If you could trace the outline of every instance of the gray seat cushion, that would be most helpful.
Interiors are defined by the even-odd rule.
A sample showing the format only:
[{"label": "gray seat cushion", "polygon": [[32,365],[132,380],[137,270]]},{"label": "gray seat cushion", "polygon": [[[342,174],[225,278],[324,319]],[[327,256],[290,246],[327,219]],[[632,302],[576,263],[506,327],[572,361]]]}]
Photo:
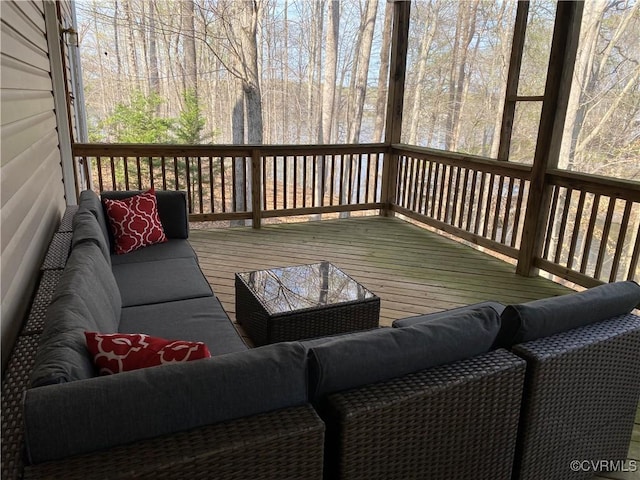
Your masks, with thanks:
[{"label": "gray seat cushion", "polygon": [[640,305],[640,286],[632,281],[623,281],[598,286],[584,291],[561,296],[548,298],[517,305],[510,305],[506,307],[501,316],[502,326],[496,345],[508,348],[516,344],[545,337],[627,313]]},{"label": "gray seat cushion", "polygon": [[39,345],[31,378],[31,385],[37,386],[74,381],[95,376],[95,371],[84,338],[84,331],[90,330],[111,333],[116,332],[120,316],[120,294],[111,270],[98,246],[91,242],[78,244],[72,251],[46,314],[45,325],[39,340]]},{"label": "gray seat cushion", "polygon": [[405,327],[425,322],[437,320],[451,316],[453,314],[482,307],[491,307],[500,315],[506,306],[498,302],[491,301],[487,301],[439,312],[408,317],[396,320],[391,325],[396,328],[401,327]]},{"label": "gray seat cushion", "polygon": [[213,356],[245,350],[248,348],[229,319],[218,299],[214,296],[148,305],[123,308],[118,332],[125,333],[141,333],[172,340],[200,341],[205,343]]},{"label": "gray seat cushion", "polygon": [[301,344],[295,342],[276,344],[208,359],[148,368],[61,385],[29,389],[24,397],[25,440],[29,461],[37,463],[114,446],[283,408],[301,405],[307,402],[306,381],[306,351]]},{"label": "gray seat cushion", "polygon": [[102,253],[109,264],[111,263],[111,256],[109,243],[95,215],[86,207],[82,206],[78,210],[74,216],[72,222],[73,227],[72,240],[72,249],[76,247],[79,243],[86,242],[93,242],[99,247]]},{"label": "gray seat cushion", "polygon": [[[181,191],[169,191],[157,190],[156,194],[158,210],[158,214],[167,238],[185,239],[188,238],[189,228],[186,195],[186,193]],[[141,193],[141,191],[106,191],[101,193],[101,197],[116,200],[121,200],[132,196]]]},{"label": "gray seat cushion", "polygon": [[488,351],[492,346],[500,327],[500,317],[492,307],[482,307],[457,313],[444,318],[403,328],[385,328],[336,337],[328,341],[313,341],[309,343],[309,377],[310,399],[320,400],[327,394],[387,380],[432,367],[475,356]]},{"label": "gray seat cushion", "polygon": [[111,264],[116,265],[131,263],[144,262],[164,260],[174,258],[197,258],[195,252],[187,239],[169,239],[167,242],[146,246],[126,254],[118,255],[115,254],[111,255]]},{"label": "gray seat cushion", "polygon": [[158,261],[130,263],[112,266],[113,273],[121,294],[123,307],[160,303],[214,295],[194,258],[177,258]]}]

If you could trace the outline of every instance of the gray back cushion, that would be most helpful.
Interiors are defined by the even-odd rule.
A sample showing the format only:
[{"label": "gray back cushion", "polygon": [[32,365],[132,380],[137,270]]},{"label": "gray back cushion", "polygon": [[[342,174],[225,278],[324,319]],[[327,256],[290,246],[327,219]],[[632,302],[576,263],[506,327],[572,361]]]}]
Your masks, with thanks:
[{"label": "gray back cushion", "polygon": [[323,341],[309,342],[309,394],[311,399],[320,400],[327,394],[387,380],[432,367],[471,357],[488,351],[494,342],[500,326],[499,315],[492,307],[483,307],[476,309],[459,312],[443,318],[402,328],[385,328],[336,337]]},{"label": "gray back cushion", "polygon": [[79,244],[85,242],[91,242],[97,245],[108,263],[111,263],[110,247],[108,242],[108,238],[105,237],[97,219],[93,213],[85,207],[80,207],[74,217],[73,221],[72,248],[74,248]]},{"label": "gray back cushion", "polygon": [[[169,238],[185,239],[188,238],[189,228],[188,212],[187,208],[186,193],[182,191],[170,191],[160,190],[155,192],[157,200],[158,212],[165,234]],[[141,193],[141,191],[106,191],[101,193],[101,197],[110,199],[119,200]]]},{"label": "gray back cushion", "polygon": [[393,328],[405,327],[421,323],[437,320],[444,318],[449,317],[453,314],[482,307],[491,307],[499,314],[501,314],[505,307],[502,303],[492,301],[479,302],[481,303],[472,304],[444,311],[408,317],[396,320],[392,324]]},{"label": "gray back cushion", "polygon": [[73,381],[93,377],[95,373],[84,337],[84,331],[97,331],[105,333],[113,333],[117,331],[121,309],[121,298],[115,280],[100,248],[91,241],[79,244],[73,249],[46,314],[45,325],[39,341],[39,346],[31,379],[32,387]]},{"label": "gray back cushion", "polygon": [[538,339],[631,312],[635,308],[640,306],[640,286],[632,281],[623,281],[598,286],[581,292],[543,299],[517,305],[510,305],[506,307],[501,316],[502,326],[496,345],[500,347],[508,347],[520,343]]},{"label": "gray back cushion", "polygon": [[276,344],[203,360],[159,366],[90,379],[57,386],[28,389],[25,399],[25,439],[30,460],[36,463],[199,427],[306,403],[306,350],[299,342]]},{"label": "gray back cushion", "polygon": [[106,240],[109,241],[110,235],[106,218],[101,201],[97,194],[90,190],[86,190],[80,193],[79,206],[88,209],[96,218]]}]

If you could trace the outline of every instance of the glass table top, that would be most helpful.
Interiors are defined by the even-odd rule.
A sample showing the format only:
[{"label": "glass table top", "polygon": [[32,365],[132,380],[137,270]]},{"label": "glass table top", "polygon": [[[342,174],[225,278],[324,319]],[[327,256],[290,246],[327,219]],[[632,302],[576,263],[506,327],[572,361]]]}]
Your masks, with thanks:
[{"label": "glass table top", "polygon": [[237,274],[251,290],[260,301],[270,314],[276,314],[311,308],[317,308],[326,306],[375,298],[375,295],[332,264],[328,262],[321,262],[315,264],[294,266],[242,273]]}]

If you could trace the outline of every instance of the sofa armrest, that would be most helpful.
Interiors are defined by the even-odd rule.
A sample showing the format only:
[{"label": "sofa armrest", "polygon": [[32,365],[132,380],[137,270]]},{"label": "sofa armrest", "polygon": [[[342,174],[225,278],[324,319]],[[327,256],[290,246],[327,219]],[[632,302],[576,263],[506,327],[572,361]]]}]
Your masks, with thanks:
[{"label": "sofa armrest", "polygon": [[199,477],[216,479],[229,478],[273,479],[280,478],[322,479],[324,439],[324,425],[310,405],[303,405],[248,417],[130,444],[63,460],[26,467],[23,479],[58,478],[85,480],[98,474],[103,478],[118,479]]},{"label": "sofa armrest", "polygon": [[29,389],[26,393],[24,404],[25,440],[29,463],[39,463],[187,430],[278,409],[307,404],[306,379],[306,349],[298,343],[283,343],[246,351],[217,356],[209,359],[160,366],[72,382]]},{"label": "sofa armrest", "polygon": [[[182,191],[158,190],[156,193],[159,217],[166,235],[169,238],[187,239],[189,232],[189,224],[186,192]],[[140,191],[106,191],[101,193],[101,198],[116,199],[120,199],[127,198],[136,194],[140,193]]]},{"label": "sofa armrest", "polygon": [[327,445],[325,470],[331,478],[411,478],[417,472],[427,472],[435,478],[449,478],[453,467],[461,477],[492,480],[510,480],[526,363],[506,350],[497,350],[479,356],[400,377],[389,381],[330,395],[321,415],[327,424]]},{"label": "sofa armrest", "polygon": [[595,459],[622,460],[626,458],[640,394],[640,317],[627,314],[540,339],[514,346],[512,351],[527,361],[527,374],[516,458],[517,479],[524,480],[565,477],[570,474],[570,461],[577,459]]}]

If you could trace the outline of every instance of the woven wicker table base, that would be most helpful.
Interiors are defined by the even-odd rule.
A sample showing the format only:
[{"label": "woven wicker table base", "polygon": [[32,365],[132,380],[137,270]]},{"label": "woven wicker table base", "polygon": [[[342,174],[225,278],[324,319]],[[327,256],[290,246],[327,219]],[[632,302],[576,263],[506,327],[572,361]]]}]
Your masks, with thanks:
[{"label": "woven wicker table base", "polygon": [[[380,299],[336,267],[327,262],[317,264],[289,267],[235,274],[236,310],[236,320],[242,326],[256,346],[280,342],[293,341],[375,328],[379,327]],[[297,282],[304,284],[310,281],[318,281],[323,268],[332,272],[326,276],[334,275],[338,280],[324,280],[328,285],[344,282],[342,289],[360,294],[345,295],[346,300],[339,294],[343,291],[337,288],[336,299],[324,302],[318,301],[314,306],[310,298],[316,299],[322,295],[322,289],[316,288],[310,297],[306,285],[299,289],[293,284]],[[276,307],[265,298],[273,295],[272,288],[291,292],[291,300],[298,303],[287,304],[287,295],[283,295]],[[307,276],[303,275],[288,281],[284,280],[289,271],[309,270],[313,273]],[[270,282],[272,286],[264,287],[265,282]],[[331,291],[331,286],[324,289]],[[302,309],[299,304],[305,305]]]}]

